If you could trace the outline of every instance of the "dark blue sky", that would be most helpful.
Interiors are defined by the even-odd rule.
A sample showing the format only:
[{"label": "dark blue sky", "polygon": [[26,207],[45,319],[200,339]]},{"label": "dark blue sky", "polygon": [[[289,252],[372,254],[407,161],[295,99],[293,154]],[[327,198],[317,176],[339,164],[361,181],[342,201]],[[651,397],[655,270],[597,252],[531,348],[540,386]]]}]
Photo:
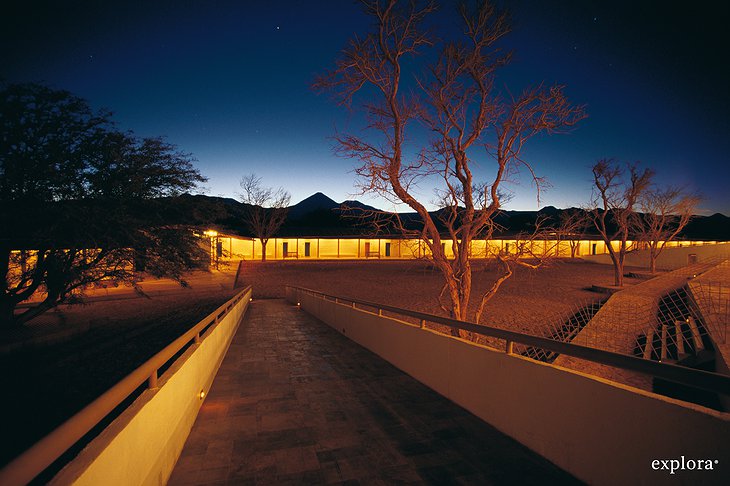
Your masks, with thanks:
[{"label": "dark blue sky", "polygon": [[[10,82],[36,81],[69,90],[87,99],[95,107],[111,108],[120,126],[143,136],[162,135],[197,158],[197,167],[208,177],[207,194],[235,197],[241,175],[257,172],[267,185],[282,186],[291,192],[294,203],[319,190],[340,202],[355,195],[353,161],[334,157],[329,138],[338,129],[358,128],[361,120],[357,114],[350,115],[308,88],[315,75],[330,67],[349,37],[368,26],[357,5],[346,0],[242,2],[208,1],[144,2],[6,1],[0,9],[1,77]],[[701,213],[730,212],[729,134],[728,7],[719,2],[515,1],[504,2],[513,12],[513,31],[504,44],[515,50],[514,60],[499,80],[514,92],[539,81],[564,83],[571,101],[587,104],[588,116],[573,133],[532,140],[523,154],[553,186],[544,194],[540,205],[573,206],[585,203],[590,195],[590,167],[598,158],[611,157],[656,168],[659,183],[684,185],[705,195]],[[514,196],[507,209],[537,209],[535,192],[526,179],[510,186]],[[386,202],[358,195],[358,199],[388,209]],[[441,9],[450,12],[452,3],[444,1]],[[427,201],[432,188],[421,187]]]}]

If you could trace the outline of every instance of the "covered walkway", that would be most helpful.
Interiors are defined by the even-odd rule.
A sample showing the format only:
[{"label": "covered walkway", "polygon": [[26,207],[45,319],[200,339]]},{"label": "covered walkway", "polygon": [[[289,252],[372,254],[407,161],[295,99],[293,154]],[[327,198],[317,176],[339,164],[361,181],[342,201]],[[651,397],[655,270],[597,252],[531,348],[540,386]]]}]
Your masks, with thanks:
[{"label": "covered walkway", "polygon": [[578,481],[537,455],[319,321],[281,300],[261,300],[252,302],[216,378],[168,484],[381,484],[404,483],[456,484],[574,484]]}]

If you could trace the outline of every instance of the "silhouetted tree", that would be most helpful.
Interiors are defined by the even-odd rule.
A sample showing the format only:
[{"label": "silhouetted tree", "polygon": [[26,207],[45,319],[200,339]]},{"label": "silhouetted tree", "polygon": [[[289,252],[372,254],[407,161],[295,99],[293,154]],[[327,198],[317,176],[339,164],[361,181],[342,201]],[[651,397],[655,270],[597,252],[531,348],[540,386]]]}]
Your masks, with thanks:
[{"label": "silhouetted tree", "polygon": [[555,229],[555,233],[557,242],[556,254],[559,255],[560,241],[567,240],[570,248],[571,258],[575,258],[580,244],[580,240],[584,233],[589,223],[589,215],[583,210],[577,208],[565,209],[560,213],[558,225]]},{"label": "silhouetted tree", "polygon": [[248,206],[245,213],[244,222],[251,232],[262,242],[262,261],[266,261],[266,247],[269,239],[275,235],[286,219],[291,195],[281,187],[277,189],[261,186],[262,179],[253,173],[242,178],[240,182],[241,189],[240,200]]},{"label": "silhouetted tree", "polygon": [[[171,225],[165,220],[166,202],[157,198],[176,195],[205,180],[191,164],[191,158],[160,139],[137,139],[131,134],[115,130],[109,113],[92,111],[86,102],[66,91],[56,90],[37,84],[9,84],[0,86],[0,227],[4,228],[0,241],[0,326],[20,325],[61,303],[81,300],[86,287],[101,280],[136,284],[135,263],[145,261],[147,271],[153,275],[173,277],[183,284],[182,274],[186,270],[200,266],[205,260],[200,241],[187,225]],[[43,296],[37,304],[18,312],[17,305],[37,293]]]},{"label": "silhouetted tree", "polygon": [[[594,192],[589,211],[590,216],[595,226],[606,246],[614,267],[614,286],[623,287],[623,272],[625,256],[628,250],[628,241],[637,220],[636,210],[640,199],[649,189],[654,172],[650,169],[640,170],[636,164],[627,165],[628,173],[615,161],[611,159],[601,159],[592,168],[594,183]],[[617,242],[619,248],[614,248],[612,242]],[[628,180],[624,179],[628,174]]]},{"label": "silhouetted tree", "polygon": [[701,198],[697,195],[689,194],[679,187],[658,188],[654,187],[642,194],[639,199],[639,206],[643,214],[637,221],[636,232],[639,240],[647,244],[649,251],[649,268],[652,273],[656,273],[656,261],[668,242],[673,241],[677,237],[690,221],[695,210]]},{"label": "silhouetted tree", "polygon": [[[440,42],[423,27],[424,22],[436,9],[436,2],[363,0],[364,10],[373,19],[374,31],[363,37],[354,37],[332,70],[315,80],[314,89],[332,92],[340,104],[349,106],[357,94],[363,94],[369,137],[350,134],[337,134],[338,154],[360,161],[357,170],[364,191],[378,193],[394,201],[405,203],[419,215],[422,226],[416,232],[428,249],[429,257],[444,277],[450,316],[466,321],[472,288],[471,242],[476,238],[490,238],[494,228],[493,219],[500,210],[502,198],[500,187],[507,177],[521,166],[529,171],[539,189],[543,181],[521,156],[522,146],[536,134],[566,131],[585,116],[583,108],[572,106],[567,100],[560,86],[535,86],[516,96],[494,90],[496,70],[509,62],[510,54],[502,52],[495,44],[509,31],[508,17],[488,1],[479,1],[473,9],[463,5],[458,11],[462,24],[463,38]],[[414,189],[423,179],[440,180],[441,226]],[[427,126],[431,139],[411,156],[408,151],[419,138],[410,134],[419,125]],[[485,159],[492,160],[494,176],[486,182],[480,182],[473,166]],[[454,257],[448,259],[442,242],[450,245]],[[408,70],[425,75],[408,79]],[[416,94],[409,89],[410,82],[421,88]],[[418,62],[434,58],[423,70]],[[434,56],[424,55],[431,48],[439,50]],[[513,259],[510,264],[520,264],[523,260]],[[506,269],[503,278],[512,274]],[[481,299],[491,297],[488,291]]]}]

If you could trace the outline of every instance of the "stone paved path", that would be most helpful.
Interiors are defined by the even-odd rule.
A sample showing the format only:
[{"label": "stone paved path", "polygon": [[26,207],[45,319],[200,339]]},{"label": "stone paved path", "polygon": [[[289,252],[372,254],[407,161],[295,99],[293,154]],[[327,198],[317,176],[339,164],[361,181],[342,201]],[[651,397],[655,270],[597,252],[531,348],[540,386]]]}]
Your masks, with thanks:
[{"label": "stone paved path", "polygon": [[261,300],[252,302],[203,406],[169,484],[530,484],[575,484],[576,480],[558,468],[322,323],[282,300]]}]

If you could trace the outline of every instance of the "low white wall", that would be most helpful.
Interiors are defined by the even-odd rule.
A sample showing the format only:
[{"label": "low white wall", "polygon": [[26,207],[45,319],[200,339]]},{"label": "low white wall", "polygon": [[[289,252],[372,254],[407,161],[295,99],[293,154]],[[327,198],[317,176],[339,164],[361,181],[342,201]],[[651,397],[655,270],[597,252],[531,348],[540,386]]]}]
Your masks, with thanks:
[{"label": "low white wall", "polygon": [[[657,259],[657,268],[663,270],[674,270],[680,268],[689,264],[689,255],[694,254],[700,262],[707,259],[730,256],[730,243],[718,243],[716,244],[709,244],[692,246],[676,247],[670,247],[666,248],[662,251]],[[625,260],[625,265],[645,268],[649,268],[649,250],[638,250],[627,253]],[[612,264],[610,256],[607,252],[606,254],[588,255],[581,255],[580,258],[595,263]]]},{"label": "low white wall", "polygon": [[160,485],[166,483],[183,448],[203,401],[199,397],[200,390],[208,391],[248,306],[250,295],[250,290],[218,324],[209,330],[200,344],[191,346],[160,378],[157,389],[144,391],[137,399],[54,478],[51,484],[97,485]]},{"label": "low white wall", "polygon": [[[425,384],[580,479],[591,484],[725,484],[730,474],[730,415],[645,392],[570,370],[511,355],[375,314],[287,288],[287,298],[292,302],[300,302],[303,309]],[[718,460],[711,471],[681,471],[653,470],[653,460],[681,460],[682,455],[687,459]]]}]

